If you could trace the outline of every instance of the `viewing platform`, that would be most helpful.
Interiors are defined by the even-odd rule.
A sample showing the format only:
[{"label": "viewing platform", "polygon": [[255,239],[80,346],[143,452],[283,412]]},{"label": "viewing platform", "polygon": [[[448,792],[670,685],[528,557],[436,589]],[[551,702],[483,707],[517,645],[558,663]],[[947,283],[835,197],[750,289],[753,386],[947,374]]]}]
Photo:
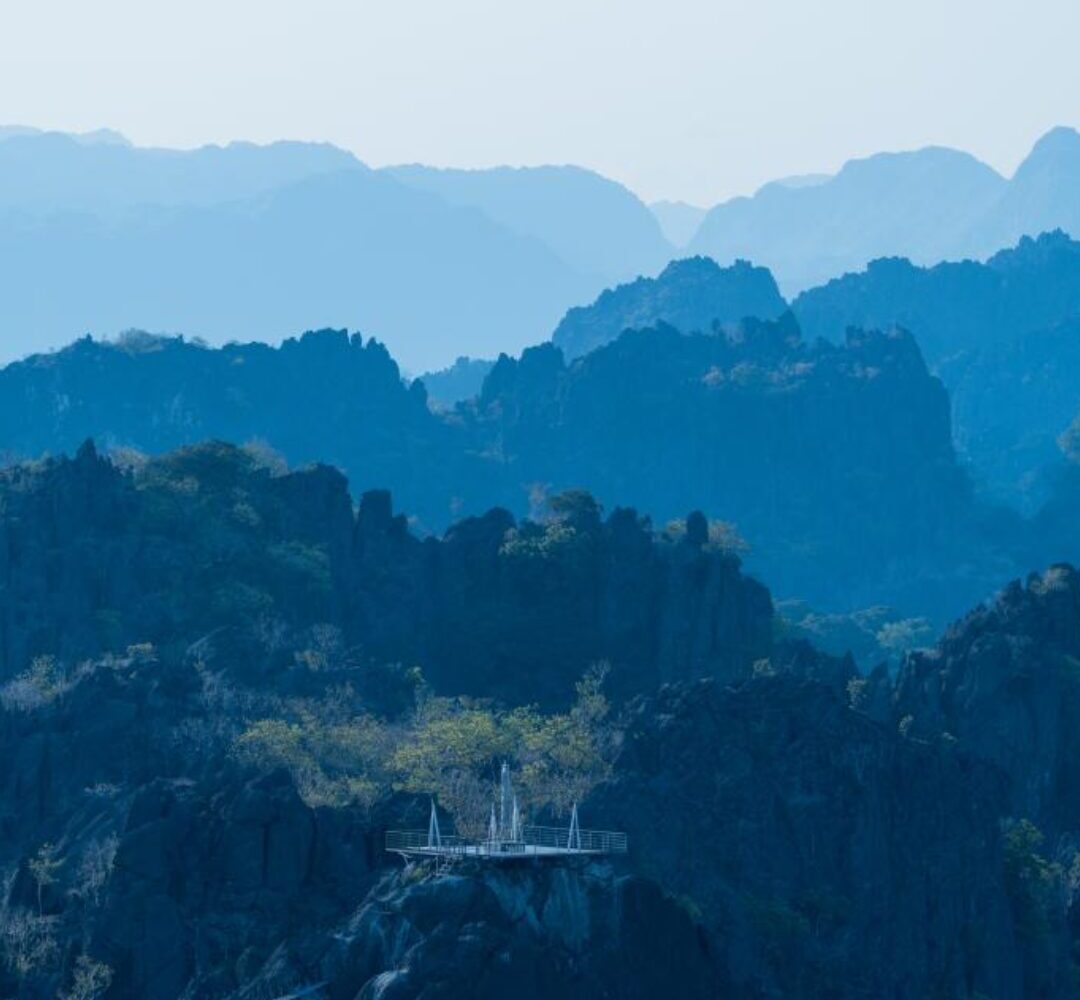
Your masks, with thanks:
[{"label": "viewing platform", "polygon": [[441,835],[434,800],[427,830],[391,830],[386,833],[385,849],[408,860],[433,859],[437,864],[469,859],[494,862],[539,858],[549,859],[582,856],[625,854],[629,847],[626,833],[580,829],[577,806],[573,805],[569,826],[564,828],[521,824],[517,800],[511,786],[508,765],[502,767],[498,812],[493,802],[487,838],[472,840],[454,835]]}]

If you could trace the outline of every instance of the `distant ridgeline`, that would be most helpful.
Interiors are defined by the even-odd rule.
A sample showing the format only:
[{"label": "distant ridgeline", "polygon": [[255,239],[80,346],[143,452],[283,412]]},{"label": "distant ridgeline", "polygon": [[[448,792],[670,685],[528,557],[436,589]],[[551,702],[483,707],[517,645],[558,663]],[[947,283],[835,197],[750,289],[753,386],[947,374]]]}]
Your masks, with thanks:
[{"label": "distant ridgeline", "polygon": [[1010,179],[966,153],[941,147],[877,154],[847,162],[836,175],[793,178],[767,183],[751,197],[737,197],[713,207],[705,216],[687,249],[723,262],[742,256],[770,268],[786,294],[794,294],[887,255],[903,255],[921,264],[987,256],[1023,237],[1058,228],[1080,237],[1080,132],[1060,126],[1042,136]]},{"label": "distant ridgeline", "polygon": [[723,335],[684,336],[668,326],[632,333],[568,365],[552,344],[527,350],[519,362],[503,357],[488,375],[479,398],[444,418],[429,411],[422,382],[406,386],[382,345],[333,331],[309,334],[275,349],[260,344],[209,349],[175,339],[132,338],[115,345],[81,341],[62,352],[11,365],[0,374],[0,448],[26,456],[73,450],[89,435],[103,448],[132,448],[153,454],[205,439],[264,442],[294,465],[320,460],[347,471],[354,491],[387,487],[424,528],[440,530],[460,514],[479,513],[496,504],[521,514],[546,493],[582,486],[608,508],[632,504],[661,523],[697,508],[735,525],[750,545],[749,565],[781,593],[845,609],[886,602],[927,614],[949,613],[992,589],[1008,571],[975,524],[973,501],[951,449],[947,398],[907,334],[853,334],[844,345],[805,344],[790,317],[774,323],[750,321]]},{"label": "distant ridgeline", "polygon": [[[1010,513],[982,507],[982,493],[1031,513],[1072,487],[1058,440],[1080,410],[1079,340],[1080,244],[1050,233],[981,264],[967,263],[924,269],[889,260],[800,297],[788,314],[768,272],[743,263],[724,269],[702,258],[672,264],[658,277],[619,287],[567,316],[555,340],[494,363],[461,361],[444,378],[474,384],[486,370],[476,396],[443,413],[429,401],[423,379],[409,383],[378,341],[327,329],[288,340],[278,349],[255,343],[212,349],[182,339],[130,334],[111,344],[84,339],[55,354],[35,356],[0,370],[0,450],[15,458],[70,452],[91,436],[102,450],[129,449],[154,454],[207,439],[260,443],[294,466],[320,461],[342,468],[355,491],[388,488],[419,530],[442,531],[453,519],[499,506],[521,515],[547,493],[582,487],[606,507],[631,504],[661,524],[694,508],[735,526],[750,547],[746,563],[780,594],[845,612],[882,602],[941,621],[989,593],[1037,552],[1053,559],[1077,557],[1061,517],[1039,517],[1037,530]],[[917,342],[922,329],[955,396],[957,459],[946,391],[924,364]],[[590,350],[567,363],[557,343]],[[804,340],[794,315],[820,338]],[[742,319],[753,309],[779,318]]]}]

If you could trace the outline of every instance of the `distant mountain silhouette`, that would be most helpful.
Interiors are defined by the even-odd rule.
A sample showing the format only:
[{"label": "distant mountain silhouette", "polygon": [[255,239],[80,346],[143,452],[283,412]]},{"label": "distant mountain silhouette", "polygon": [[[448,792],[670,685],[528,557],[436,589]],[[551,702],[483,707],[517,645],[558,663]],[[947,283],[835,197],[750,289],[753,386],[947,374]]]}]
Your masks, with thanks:
[{"label": "distant mountain silhouette", "polygon": [[0,327],[7,335],[3,347],[9,357],[67,342],[75,332],[111,333],[132,327],[164,331],[182,330],[218,343],[234,339],[275,340],[316,323],[382,330],[398,355],[412,371],[447,363],[463,352],[482,356],[521,348],[550,334],[567,304],[593,295],[595,287],[538,241],[512,233],[475,210],[453,207],[438,198],[357,165],[355,169],[319,174],[253,198],[209,206],[156,207],[124,213],[118,220],[82,213],[31,215],[11,209],[0,217]]},{"label": "distant mountain silhouette", "polygon": [[750,198],[737,198],[719,205],[708,213],[688,249],[725,263],[742,256],[771,269],[784,291],[790,294],[862,265],[876,256],[901,254],[922,262],[933,262],[953,255],[962,247],[964,234],[992,208],[1007,182],[991,169],[968,154],[941,148],[929,148],[913,152],[884,153],[847,163],[835,177],[808,184],[770,183]]},{"label": "distant mountain silhouette", "polygon": [[661,200],[650,204],[649,208],[656,218],[666,239],[675,247],[682,248],[690,243],[707,213],[706,209],[685,202]]},{"label": "distant mountain silhouette", "polygon": [[671,262],[657,278],[642,278],[606,291],[591,305],[570,309],[551,338],[567,358],[575,358],[616,339],[623,331],[666,323],[684,332],[709,332],[714,326],[737,322],[746,317],[773,319],[781,315],[787,308],[769,271],[742,260],[723,269],[709,258],[697,257]]},{"label": "distant mountain silhouette", "polygon": [[988,255],[1022,237],[1058,228],[1080,237],[1080,133],[1062,126],[1042,137],[1009,181],[967,153],[938,147],[900,153],[883,153],[847,163],[833,178],[794,178],[765,185],[753,197],[732,199],[711,209],[688,248],[724,263],[743,256],[770,268],[787,295],[793,294],[884,256],[904,256],[920,264]]},{"label": "distant mountain silhouette", "polygon": [[[0,131],[0,361],[62,345],[86,330],[105,337],[133,327],[183,332],[219,343],[236,338],[275,341],[299,328],[322,324],[378,330],[409,371],[439,370],[463,354],[478,358],[516,351],[549,336],[569,309],[592,301],[605,287],[659,273],[675,251],[657,219],[686,239],[698,216],[693,206],[669,203],[648,208],[623,186],[577,166],[453,171],[406,165],[373,172],[351,153],[326,144],[284,142],[261,146],[241,142],[186,151],[136,147],[108,128],[76,135],[5,125]],[[917,263],[990,251],[1053,222],[1076,231],[1080,137],[1064,127],[1045,135],[1010,182],[966,154],[940,148],[876,156],[847,164],[835,177],[810,175],[776,179],[751,198],[735,199],[707,213],[688,252],[711,255],[723,265],[744,258],[771,267],[782,289],[799,289],[888,255],[905,254]],[[681,329],[707,329],[712,321],[778,315],[774,295],[759,303],[695,304],[679,314],[636,307],[598,338],[568,341],[569,317],[558,339],[572,355],[618,335],[619,327],[668,320]]]},{"label": "distant mountain silhouette", "polygon": [[477,208],[494,221],[518,234],[539,239],[575,270],[608,283],[654,272],[666,263],[673,250],[647,207],[625,187],[591,171],[569,166],[472,170],[441,169],[408,164],[383,170],[400,182],[436,194],[451,205]]},{"label": "distant mountain silhouette", "polygon": [[973,235],[972,252],[983,254],[1014,243],[1021,237],[1059,228],[1080,239],[1080,133],[1071,128],[1057,127],[1043,136],[1020,166],[988,218],[977,227]]},{"label": "distant mountain silhouette", "polygon": [[240,142],[223,146],[206,146],[189,151],[133,147],[117,133],[105,131],[82,136],[21,130],[0,143],[0,209],[41,214],[76,212],[102,215],[148,205],[165,206],[211,205],[247,198],[317,175],[364,167],[352,154],[328,144],[279,142],[264,146]]},{"label": "distant mountain silhouette", "polygon": [[378,329],[412,371],[444,366],[463,353],[481,356],[516,350],[548,336],[568,307],[594,297],[605,285],[662,269],[672,251],[651,212],[627,189],[590,171],[569,167],[459,171],[404,166],[374,173],[351,153],[327,144],[283,142],[262,146],[242,142],[187,151],[136,147],[107,130],[77,136],[10,125],[0,130],[0,322],[5,335],[0,361],[63,344],[84,331],[110,336],[130,327],[185,332],[219,343],[235,338],[273,341],[314,323]]},{"label": "distant mountain silhouette", "polygon": [[0,141],[15,137],[36,136],[47,134],[61,134],[80,144],[87,145],[108,145],[131,146],[130,141],[121,133],[113,129],[103,128],[80,133],[53,133],[49,131],[29,126],[11,125],[0,125]]}]

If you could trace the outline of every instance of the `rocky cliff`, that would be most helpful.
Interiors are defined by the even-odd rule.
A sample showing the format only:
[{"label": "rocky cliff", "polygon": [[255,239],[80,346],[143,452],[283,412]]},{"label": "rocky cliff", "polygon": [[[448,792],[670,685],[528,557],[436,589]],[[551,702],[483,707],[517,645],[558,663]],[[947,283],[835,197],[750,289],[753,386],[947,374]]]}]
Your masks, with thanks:
[{"label": "rocky cliff", "polygon": [[[280,475],[244,451],[220,445],[182,451],[124,472],[85,446],[76,458],[11,468],[0,483],[4,663],[0,708],[0,993],[29,999],[93,987],[115,998],[488,996],[516,986],[535,995],[848,998],[1074,997],[1075,861],[1078,832],[1075,670],[1080,602],[1076,571],[1062,565],[1013,588],[951,629],[935,652],[910,655],[895,686],[883,669],[860,678],[850,661],[774,640],[768,591],[743,577],[713,527],[697,513],[658,534],[627,510],[603,518],[587,494],[553,496],[544,520],[518,522],[502,511],[463,521],[441,538],[416,539],[385,494],[367,494],[354,511],[341,475],[325,468]],[[463,703],[468,724],[483,724],[483,696],[512,705],[555,703],[595,657],[610,658],[617,709],[605,734],[612,756],[581,805],[586,825],[626,830],[632,851],[615,865],[467,870],[433,880],[382,851],[385,829],[423,826],[429,802],[392,775],[403,746],[411,751],[430,697],[408,666],[418,662],[437,691],[480,695]]]},{"label": "rocky cliff", "polygon": [[1080,408],[1080,384],[1077,380],[1077,318],[1080,314],[1080,243],[1059,231],[1021,240],[1015,247],[998,253],[984,263],[969,260],[919,267],[902,258],[873,260],[863,272],[847,274],[799,296],[791,305],[807,335],[840,339],[851,325],[887,329],[899,324],[913,333],[933,370],[940,375],[953,397],[955,438],[962,456],[971,464],[977,485],[995,499],[1031,513],[1048,497],[1048,471],[1057,461],[1054,441]]},{"label": "rocky cliff", "polygon": [[14,675],[45,654],[67,664],[147,642],[175,652],[216,631],[244,637],[234,652],[237,673],[283,668],[284,647],[321,626],[333,630],[344,661],[417,663],[441,690],[521,701],[564,701],[589,663],[610,660],[613,686],[625,696],[667,681],[710,675],[737,676],[771,648],[772,609],[768,590],[740,573],[738,557],[711,541],[702,515],[690,519],[691,530],[657,532],[631,509],[615,509],[607,519],[587,493],[552,498],[544,521],[516,520],[503,509],[459,522],[441,538],[414,536],[385,491],[365,494],[354,513],[343,475],[325,466],[286,475],[267,468],[261,453],[218,444],[180,450],[126,472],[102,457],[88,442],[74,458],[11,467],[0,474],[0,676]]},{"label": "rocky cliff", "polygon": [[734,523],[750,546],[747,564],[783,596],[803,596],[826,607],[856,608],[883,602],[942,616],[960,612],[1009,572],[1008,556],[995,553],[997,541],[977,524],[980,514],[951,447],[948,398],[941,383],[929,373],[911,335],[851,331],[844,344],[806,343],[790,316],[775,323],[748,321],[726,334],[687,336],[668,326],[632,332],[568,365],[551,345],[526,351],[518,362],[504,357],[493,369],[472,411],[476,427],[496,442],[510,470],[558,488],[583,483],[605,504],[620,498],[661,518],[679,515],[679,497],[694,496],[711,515]]},{"label": "rocky cliff", "polygon": [[527,998],[648,998],[664,996],[699,998],[715,996],[717,981],[713,960],[695,914],[683,903],[643,877],[619,873],[604,863],[579,866],[537,864],[473,870],[419,882],[411,869],[389,876],[376,886],[341,934],[322,966],[331,999],[402,1000],[429,996],[495,998],[511,995]]},{"label": "rocky cliff", "polygon": [[631,504],[661,524],[697,508],[730,525],[749,543],[748,566],[768,579],[782,596],[801,598],[824,610],[849,611],[881,602],[945,622],[1021,566],[1008,549],[1021,533],[1016,525],[986,532],[986,514],[973,501],[951,445],[948,400],[909,335],[854,332],[843,345],[806,342],[789,316],[775,322],[739,321],[696,336],[664,326],[630,332],[569,364],[551,343],[496,362],[477,398],[441,415],[430,411],[422,379],[407,385],[381,344],[339,331],[312,332],[279,348],[239,344],[215,351],[179,340],[133,336],[114,346],[82,341],[61,353],[30,359],[0,372],[0,450],[29,457],[72,450],[89,434],[102,449],[154,453],[212,438],[259,444],[269,464],[276,454],[295,466],[317,460],[345,469],[357,492],[389,488],[417,531],[436,531],[497,505],[520,517],[547,493],[583,487],[608,507]]}]

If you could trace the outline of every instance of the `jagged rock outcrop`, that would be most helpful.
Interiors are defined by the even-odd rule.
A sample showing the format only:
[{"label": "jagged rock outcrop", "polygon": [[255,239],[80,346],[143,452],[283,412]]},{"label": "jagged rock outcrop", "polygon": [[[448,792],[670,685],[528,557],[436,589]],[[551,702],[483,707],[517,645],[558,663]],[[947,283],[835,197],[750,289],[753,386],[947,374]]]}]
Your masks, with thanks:
[{"label": "jagged rock outcrop", "polygon": [[1013,248],[999,252],[984,263],[969,260],[919,267],[902,258],[873,260],[864,271],[845,275],[800,295],[791,305],[807,335],[839,339],[850,325],[884,328],[900,325],[911,331],[930,364],[951,392],[956,443],[963,458],[972,465],[977,485],[994,499],[1032,514],[1049,495],[1050,471],[1060,460],[1054,443],[1076,413],[1080,387],[1076,357],[1080,311],[1080,243],[1060,231],[1024,238]]},{"label": "jagged rock outcrop", "polygon": [[[343,476],[327,468],[275,475],[246,451],[216,445],[177,452],[125,473],[85,446],[76,458],[7,470],[0,482],[4,669],[0,692],[0,992],[35,1000],[67,988],[82,956],[109,967],[112,997],[279,996],[313,987],[335,996],[485,995],[515,981],[559,995],[897,998],[1070,998],[1076,915],[1067,878],[1078,828],[1073,672],[1079,645],[1080,589],[1074,572],[1061,566],[970,616],[934,654],[909,657],[895,693],[884,671],[858,678],[852,662],[772,639],[769,593],[746,577],[701,513],[659,534],[626,509],[605,517],[584,493],[552,496],[545,521],[517,521],[504,510],[461,522],[443,538],[416,538],[385,493],[367,493],[353,512]],[[387,872],[384,829],[423,826],[428,802],[377,782],[368,796],[338,795],[305,741],[320,739],[334,766],[363,783],[391,728],[414,714],[418,662],[437,691],[495,695],[510,704],[557,703],[591,660],[608,657],[615,700],[638,693],[609,735],[614,767],[581,805],[589,826],[627,830],[632,850],[623,867],[468,873],[433,883]],[[371,712],[384,721],[372,731],[334,727]],[[254,727],[263,734],[262,757],[240,752]]]},{"label": "jagged rock outcrop", "polygon": [[664,322],[686,333],[707,332],[748,318],[776,319],[788,308],[769,271],[741,259],[723,269],[708,257],[694,257],[670,262],[656,278],[641,277],[630,283],[605,291],[590,305],[570,309],[554,332],[552,340],[569,361],[617,339],[624,330],[647,328]]},{"label": "jagged rock outcrop", "polygon": [[382,345],[337,331],[310,333],[279,348],[236,344],[216,351],[173,339],[134,337],[114,346],[81,341],[65,351],[7,367],[0,376],[0,449],[28,456],[73,449],[89,434],[105,452],[116,446],[154,453],[209,438],[262,443],[268,465],[276,453],[295,466],[318,460],[346,470],[357,493],[388,488],[417,531],[436,531],[498,505],[520,518],[547,492],[587,488],[609,509],[630,504],[662,523],[695,509],[734,525],[751,546],[747,562],[784,596],[801,598],[826,611],[883,603],[945,622],[1021,566],[1008,550],[1018,525],[992,526],[972,499],[951,444],[947,397],[907,334],[853,333],[843,346],[805,342],[790,315],[772,323],[748,319],[696,336],[664,326],[631,332],[569,364],[550,342],[494,364],[477,398],[448,413],[431,412],[422,379],[407,385]]},{"label": "jagged rock outcrop", "polygon": [[381,343],[341,330],[320,330],[284,341],[280,348],[254,343],[212,349],[183,339],[131,334],[114,345],[82,339],[57,354],[36,356],[0,370],[0,451],[25,458],[70,453],[89,437],[103,450],[128,448],[154,455],[207,440],[268,444],[268,454],[300,465],[317,461],[357,472],[360,488],[388,487],[420,517],[439,526],[449,521],[454,482],[470,463],[459,456],[461,446],[450,427],[430,413],[422,381],[406,387],[397,365]]},{"label": "jagged rock outcrop", "polygon": [[772,607],[767,589],[740,573],[738,558],[702,538],[661,534],[632,510],[618,509],[605,520],[587,493],[554,498],[548,521],[517,521],[503,509],[459,522],[442,539],[414,537],[404,516],[394,514],[388,492],[365,493],[354,516],[344,476],[324,466],[292,474],[272,474],[256,454],[220,444],[177,451],[126,474],[86,444],[76,457],[4,470],[0,481],[0,678],[26,670],[36,656],[51,655],[66,665],[143,642],[180,651],[208,634],[233,644],[233,675],[255,678],[287,669],[288,656],[263,641],[269,632],[293,637],[315,627],[332,626],[358,662],[419,664],[439,690],[549,705],[571,698],[574,683],[593,662],[611,661],[613,690],[622,698],[665,681],[711,675],[737,677],[771,649]]},{"label": "jagged rock outcrop", "polygon": [[913,740],[851,708],[845,693],[780,668],[732,689],[711,681],[666,689],[635,707],[612,781],[590,799],[590,816],[629,832],[636,865],[674,892],[685,894],[706,922],[728,997],[1023,997],[1026,954],[1016,937],[1003,864],[999,819],[1005,806],[1005,781],[992,767],[974,762],[946,742]]},{"label": "jagged rock outcrop", "polygon": [[499,359],[472,411],[476,428],[496,440],[509,468],[556,488],[584,484],[604,504],[619,498],[661,519],[682,514],[678,500],[693,495],[697,507],[734,524],[751,546],[746,564],[783,596],[799,595],[827,607],[859,608],[882,602],[939,616],[958,614],[1008,574],[1009,557],[995,552],[999,540],[978,523],[980,516],[951,445],[948,398],[941,383],[928,373],[915,341],[909,334],[850,331],[843,346],[805,342],[789,316],[775,323],[748,321],[727,334],[687,336],[670,327],[633,331],[567,366],[550,344],[524,352],[520,360]]},{"label": "jagged rock outcrop", "polygon": [[1080,837],[1080,574],[1069,565],[1056,565],[1021,582],[1013,581],[991,603],[979,608],[951,627],[933,652],[910,654],[898,678],[894,712],[896,719],[909,719],[910,733],[930,739],[947,732],[969,753],[994,762],[1010,779],[1010,808],[1013,815],[1033,820],[1048,833]]},{"label": "jagged rock outcrop", "polygon": [[385,877],[338,935],[339,944],[322,962],[330,1000],[402,1000],[430,996],[452,998],[545,997],[592,998],[715,997],[718,982],[709,949],[690,910],[649,880],[616,871],[606,864],[568,865],[539,863],[486,868],[419,881],[411,869]]}]

